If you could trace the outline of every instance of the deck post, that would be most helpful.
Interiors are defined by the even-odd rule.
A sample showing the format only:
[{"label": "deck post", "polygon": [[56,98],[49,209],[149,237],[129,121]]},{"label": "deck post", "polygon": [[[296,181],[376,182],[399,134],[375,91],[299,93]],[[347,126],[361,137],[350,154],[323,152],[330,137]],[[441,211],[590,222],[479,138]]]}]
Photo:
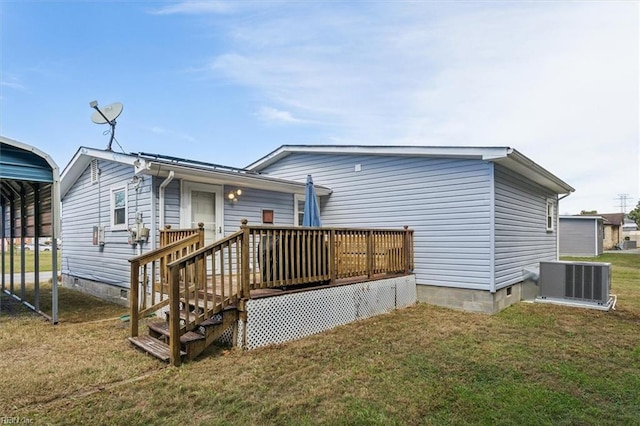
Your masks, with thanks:
[{"label": "deck post", "polygon": [[366,238],[366,255],[367,275],[370,280],[373,277],[374,265],[374,251],[373,230],[368,230]]},{"label": "deck post", "polygon": [[139,305],[139,261],[133,261],[130,266],[130,291],[129,295],[130,301],[130,333],[132,338],[138,336],[139,328],[138,324],[139,318],[138,319]]},{"label": "deck post", "polygon": [[199,222],[198,224],[199,244],[198,249],[204,247],[205,237],[204,223],[203,222]]},{"label": "deck post", "polygon": [[244,217],[241,221],[242,238],[241,243],[241,285],[240,298],[248,298],[250,293],[249,283],[250,271],[250,230],[248,226],[248,220]]},{"label": "deck post", "polygon": [[410,232],[407,225],[403,227],[404,229],[403,239],[404,269],[404,274],[408,276],[410,272],[411,258],[411,250],[410,252],[411,247]]},{"label": "deck post", "polygon": [[170,309],[169,326],[170,364],[176,367],[180,366],[181,362],[180,351],[180,322],[179,301],[180,297],[179,292],[180,288],[180,270],[179,266],[170,267],[169,293],[169,303]]},{"label": "deck post", "polygon": [[330,283],[331,285],[335,284],[337,277],[336,261],[337,253],[335,229],[331,229],[329,235],[329,261],[328,263],[329,267]]}]

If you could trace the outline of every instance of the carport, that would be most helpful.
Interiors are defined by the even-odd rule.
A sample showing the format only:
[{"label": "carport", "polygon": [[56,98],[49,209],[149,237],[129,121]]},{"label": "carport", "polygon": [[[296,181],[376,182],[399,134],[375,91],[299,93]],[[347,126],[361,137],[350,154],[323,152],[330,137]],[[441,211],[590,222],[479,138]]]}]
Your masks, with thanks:
[{"label": "carport", "polygon": [[[0,206],[1,210],[0,237],[2,242],[0,252],[2,268],[1,283],[2,292],[50,320],[54,324],[58,322],[57,247],[60,225],[59,168],[50,156],[32,146],[4,137],[0,135]],[[47,266],[47,271],[51,271],[51,304],[41,301],[41,290],[40,283],[43,266]],[[46,265],[41,261],[44,256],[40,249],[43,238],[50,238],[51,265]],[[27,247],[32,249],[33,257],[29,254],[27,262]],[[27,246],[27,239],[33,242]],[[45,312],[40,308],[46,305]]]}]

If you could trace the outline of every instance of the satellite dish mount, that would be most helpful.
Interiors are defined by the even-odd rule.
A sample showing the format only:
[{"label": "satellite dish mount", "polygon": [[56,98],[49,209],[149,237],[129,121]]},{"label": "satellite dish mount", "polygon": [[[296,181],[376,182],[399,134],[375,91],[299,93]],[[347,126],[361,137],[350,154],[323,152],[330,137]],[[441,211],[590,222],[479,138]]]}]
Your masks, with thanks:
[{"label": "satellite dish mount", "polygon": [[91,117],[92,121],[97,124],[109,124],[111,128],[110,131],[110,140],[107,147],[107,151],[112,151],[112,144],[115,138],[115,133],[116,119],[121,113],[123,109],[123,104],[118,102],[106,106],[99,109],[97,100],[90,102],[90,107],[96,110]]}]

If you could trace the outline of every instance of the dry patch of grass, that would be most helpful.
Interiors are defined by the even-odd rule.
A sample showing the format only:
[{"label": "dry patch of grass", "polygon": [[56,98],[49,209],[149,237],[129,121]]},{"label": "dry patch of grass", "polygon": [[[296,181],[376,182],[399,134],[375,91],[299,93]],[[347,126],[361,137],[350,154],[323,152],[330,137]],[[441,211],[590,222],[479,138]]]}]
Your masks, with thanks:
[{"label": "dry patch of grass", "polygon": [[[609,313],[550,305],[521,303],[493,316],[459,312],[423,304],[342,327],[295,342],[246,352],[212,347],[205,356],[178,369],[170,368],[127,346],[125,325],[117,321],[63,323],[58,328],[20,318],[13,325],[0,328],[0,372],[6,380],[0,404],[0,415],[28,417],[37,422],[57,424],[413,424],[637,424],[640,419],[640,343],[637,336],[640,329],[640,257],[624,259],[617,257],[610,259],[614,264],[613,291],[619,295],[618,309]],[[17,347],[3,342],[20,331],[23,337]]]}]

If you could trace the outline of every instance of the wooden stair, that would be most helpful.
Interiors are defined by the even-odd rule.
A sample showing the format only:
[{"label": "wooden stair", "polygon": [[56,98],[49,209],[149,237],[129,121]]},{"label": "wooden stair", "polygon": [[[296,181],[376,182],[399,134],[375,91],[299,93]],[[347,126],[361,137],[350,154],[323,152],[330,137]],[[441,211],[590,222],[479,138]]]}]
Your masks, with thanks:
[{"label": "wooden stair", "polygon": [[[196,325],[192,325],[192,330],[186,331],[183,326],[180,338],[180,355],[182,359],[193,360],[199,355],[225,332],[228,328],[236,323],[238,319],[238,312],[235,306],[231,306],[225,308],[219,313],[206,320]],[[170,361],[169,330],[169,325],[167,321],[148,324],[149,334],[140,336],[130,337],[128,339],[134,346],[166,362]],[[193,313],[189,316],[193,319]]]}]

